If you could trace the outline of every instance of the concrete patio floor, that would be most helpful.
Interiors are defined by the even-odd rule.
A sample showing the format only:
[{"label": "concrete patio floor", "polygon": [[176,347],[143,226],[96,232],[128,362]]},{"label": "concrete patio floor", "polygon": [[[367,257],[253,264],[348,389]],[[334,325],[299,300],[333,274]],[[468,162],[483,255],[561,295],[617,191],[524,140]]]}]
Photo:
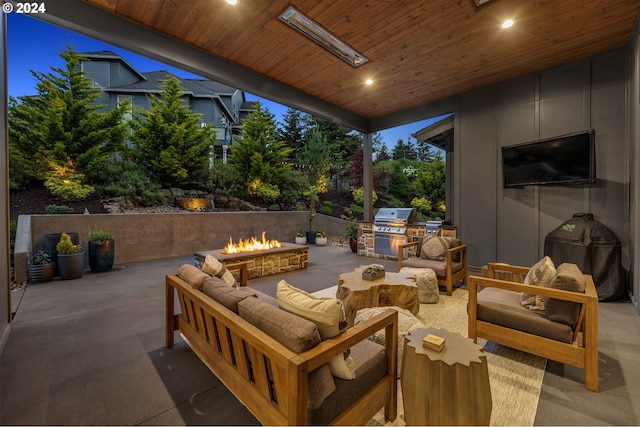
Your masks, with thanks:
[{"label": "concrete patio floor", "polygon": [[[193,263],[193,256],[113,266],[111,271],[103,273],[87,273],[80,279],[27,286],[12,325],[12,331],[0,358],[0,425],[254,425],[258,422],[219,381],[181,340],[171,349],[164,348],[164,275],[174,272],[184,263]],[[545,375],[535,425],[640,425],[640,369],[636,361],[639,350],[640,320],[629,303],[600,303],[600,394],[584,389],[582,371],[549,361]],[[293,285],[312,292],[337,284],[338,275],[362,264],[381,263],[390,271],[396,271],[396,261],[365,258],[352,253],[347,246],[310,246],[308,269],[249,281],[249,285],[274,296],[278,280],[284,279]]]}]

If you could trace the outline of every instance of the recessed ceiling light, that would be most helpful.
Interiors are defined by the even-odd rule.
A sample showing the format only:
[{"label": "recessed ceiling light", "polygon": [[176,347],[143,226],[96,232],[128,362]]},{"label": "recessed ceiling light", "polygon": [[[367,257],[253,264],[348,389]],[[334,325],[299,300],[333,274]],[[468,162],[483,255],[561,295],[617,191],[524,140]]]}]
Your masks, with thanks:
[{"label": "recessed ceiling light", "polygon": [[237,0],[226,0],[227,3],[231,5],[235,5],[237,4]]},{"label": "recessed ceiling light", "polygon": [[505,29],[512,27],[514,25],[514,21],[510,19],[508,19],[504,21],[501,26],[504,30]]},{"label": "recessed ceiling light", "polygon": [[367,85],[371,85],[373,84],[373,80],[371,79],[367,79],[366,81],[365,79],[365,84]]}]

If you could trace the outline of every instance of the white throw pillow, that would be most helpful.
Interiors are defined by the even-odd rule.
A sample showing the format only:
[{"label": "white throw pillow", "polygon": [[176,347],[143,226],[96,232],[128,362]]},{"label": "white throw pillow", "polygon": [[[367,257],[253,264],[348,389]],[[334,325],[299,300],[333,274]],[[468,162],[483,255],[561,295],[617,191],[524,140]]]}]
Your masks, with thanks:
[{"label": "white throw pillow", "polygon": [[[336,298],[323,298],[314,296],[289,284],[284,279],[277,284],[277,300],[281,308],[313,322],[316,324],[323,340],[337,336],[345,330],[347,325],[342,301]],[[347,351],[328,362],[333,375],[339,378],[350,380],[355,378],[355,368],[354,361]]]},{"label": "white throw pillow", "polygon": [[214,257],[210,255],[205,256],[205,261],[202,267],[202,271],[212,276],[218,277],[224,281],[228,286],[235,287],[236,285],[236,281],[232,273],[226,268],[224,264]]}]

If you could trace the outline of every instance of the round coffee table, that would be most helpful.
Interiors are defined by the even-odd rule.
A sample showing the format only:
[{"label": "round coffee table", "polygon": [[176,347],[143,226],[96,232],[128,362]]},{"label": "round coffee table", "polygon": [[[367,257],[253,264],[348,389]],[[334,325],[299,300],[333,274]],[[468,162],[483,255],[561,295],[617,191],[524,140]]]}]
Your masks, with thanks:
[{"label": "round coffee table", "polygon": [[358,309],[372,307],[395,306],[408,310],[414,315],[418,314],[420,305],[417,284],[406,274],[385,272],[385,276],[371,281],[362,279],[362,271],[368,266],[361,266],[349,273],[343,273],[339,277],[337,296],[344,303],[345,313],[349,327],[353,325],[356,313]]}]

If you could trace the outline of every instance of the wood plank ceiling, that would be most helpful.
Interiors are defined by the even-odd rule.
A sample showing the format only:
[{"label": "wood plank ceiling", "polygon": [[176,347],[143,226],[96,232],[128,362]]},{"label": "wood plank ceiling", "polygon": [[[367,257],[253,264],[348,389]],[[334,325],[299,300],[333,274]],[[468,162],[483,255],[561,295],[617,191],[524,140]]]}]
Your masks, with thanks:
[{"label": "wood plank ceiling", "polygon": [[[639,0],[493,0],[477,8],[472,0],[425,1],[421,0],[239,0],[234,7],[223,0],[84,0],[90,4],[235,63],[367,119],[373,119],[437,101],[457,94],[624,46],[628,43],[640,4]],[[352,67],[276,19],[290,3],[370,59],[370,63],[357,68]],[[499,25],[509,17],[515,21],[515,25],[505,31]],[[369,86],[363,83],[369,78],[375,82]]]}]

